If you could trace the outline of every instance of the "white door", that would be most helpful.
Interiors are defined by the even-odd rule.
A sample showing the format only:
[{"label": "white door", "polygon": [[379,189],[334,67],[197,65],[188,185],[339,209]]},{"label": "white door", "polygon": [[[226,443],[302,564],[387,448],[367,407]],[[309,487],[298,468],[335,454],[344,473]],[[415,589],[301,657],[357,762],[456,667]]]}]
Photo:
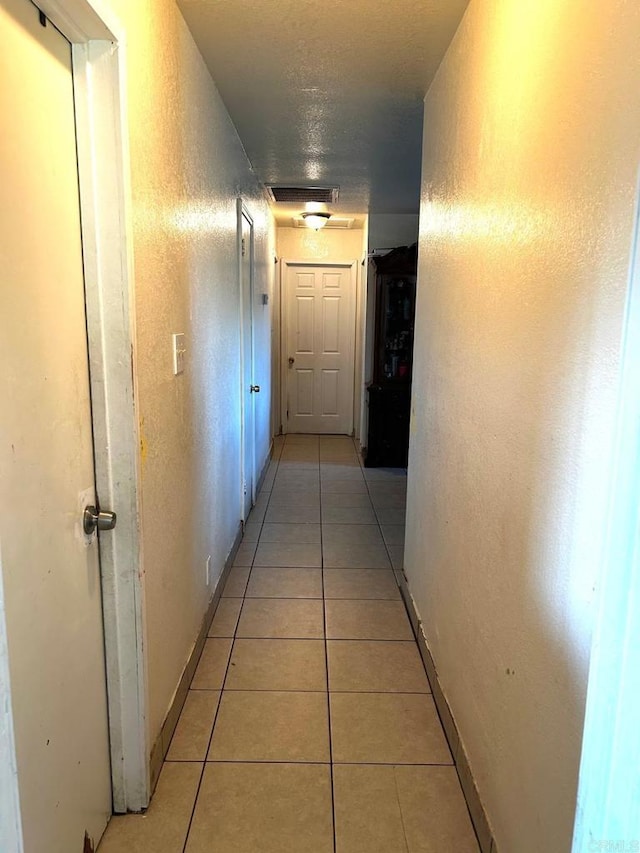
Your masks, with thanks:
[{"label": "white door", "polygon": [[38,10],[27,0],[0,0],[0,31],[3,37],[0,58],[0,107],[4,131],[0,135],[0,277],[0,540],[20,804],[26,853],[83,853],[86,835],[97,843],[111,813],[111,798],[99,557],[97,537],[84,535],[81,518],[84,505],[95,502],[93,454],[70,45],[51,24],[41,25]]},{"label": "white door", "polygon": [[241,278],[240,286],[242,313],[241,319],[242,323],[241,335],[242,341],[242,426],[243,462],[242,466],[243,518],[245,521],[255,500],[255,393],[259,393],[259,386],[254,384],[253,302],[253,225],[241,208],[240,213],[241,245],[241,260],[240,264]]},{"label": "white door", "polygon": [[353,429],[354,362],[355,334],[355,291],[356,283],[355,264],[314,264],[283,261],[284,278],[283,385],[285,392],[285,410],[282,417],[286,432],[351,434]]}]

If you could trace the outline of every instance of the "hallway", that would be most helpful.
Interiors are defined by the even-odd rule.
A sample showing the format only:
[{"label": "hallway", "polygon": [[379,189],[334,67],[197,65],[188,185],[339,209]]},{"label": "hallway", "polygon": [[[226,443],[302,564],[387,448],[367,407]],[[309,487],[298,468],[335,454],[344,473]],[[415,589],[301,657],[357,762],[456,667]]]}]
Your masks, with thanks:
[{"label": "hallway", "polygon": [[99,848],[100,853],[272,853],[337,851],[341,853],[471,853],[478,848],[462,793],[393,571],[402,565],[406,479],[402,470],[362,469],[351,438],[288,435],[276,439],[272,461],[230,573],[147,815],[114,816]]}]

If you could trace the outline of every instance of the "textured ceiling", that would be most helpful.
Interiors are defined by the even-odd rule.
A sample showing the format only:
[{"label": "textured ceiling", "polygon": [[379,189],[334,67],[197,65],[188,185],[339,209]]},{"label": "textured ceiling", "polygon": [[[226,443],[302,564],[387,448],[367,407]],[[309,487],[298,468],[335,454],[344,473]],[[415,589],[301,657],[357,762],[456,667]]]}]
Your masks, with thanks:
[{"label": "textured ceiling", "polygon": [[[177,2],[213,76],[259,178],[266,183],[340,185],[339,203],[330,207],[337,212],[414,213],[418,211],[422,128],[422,101],[469,0],[377,0],[181,0]],[[278,206],[282,212],[295,208]]]}]

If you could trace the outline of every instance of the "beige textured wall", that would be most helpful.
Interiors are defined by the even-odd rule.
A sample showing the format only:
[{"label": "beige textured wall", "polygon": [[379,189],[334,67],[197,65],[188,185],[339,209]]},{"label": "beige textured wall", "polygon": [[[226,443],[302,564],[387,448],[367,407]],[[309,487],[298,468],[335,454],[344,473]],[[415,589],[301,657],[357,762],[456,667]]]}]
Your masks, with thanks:
[{"label": "beige textured wall", "polygon": [[604,525],[608,464],[640,144],[640,7],[637,2],[575,3],[565,0],[473,0],[426,99],[414,393],[409,475],[406,571],[433,655],[501,851],[515,853],[570,850],[600,547]]},{"label": "beige textured wall", "polygon": [[[144,556],[150,741],[157,736],[191,649],[214,586],[235,538],[240,519],[240,383],[239,310],[236,199],[242,195],[256,221],[256,380],[264,389],[258,408],[258,465],[267,457],[269,444],[270,335],[268,306],[261,305],[260,292],[272,290],[272,252],[268,210],[234,128],[193,40],[173,0],[108,0],[127,32],[127,86],[132,177],[137,336],[136,369],[142,440],[142,527]],[[172,375],[171,333],[186,333],[186,370],[179,378]],[[212,554],[212,584],[205,586],[205,559]]]},{"label": "beige textured wall", "polygon": [[278,227],[276,233],[277,256],[285,259],[327,261],[361,260],[365,251],[364,239],[365,231],[358,229],[335,230],[325,229],[317,232],[310,229],[287,227]]}]

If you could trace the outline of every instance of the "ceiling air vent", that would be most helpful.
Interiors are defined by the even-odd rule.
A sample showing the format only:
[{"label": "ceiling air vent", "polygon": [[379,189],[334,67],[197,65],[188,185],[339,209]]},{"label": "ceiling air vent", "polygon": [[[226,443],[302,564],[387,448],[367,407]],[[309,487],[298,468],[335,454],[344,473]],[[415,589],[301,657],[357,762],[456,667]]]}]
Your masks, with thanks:
[{"label": "ceiling air vent", "polygon": [[334,204],[338,201],[339,187],[310,187],[280,186],[268,185],[267,190],[272,201],[277,202],[304,204],[308,202],[312,202],[328,204]]}]

